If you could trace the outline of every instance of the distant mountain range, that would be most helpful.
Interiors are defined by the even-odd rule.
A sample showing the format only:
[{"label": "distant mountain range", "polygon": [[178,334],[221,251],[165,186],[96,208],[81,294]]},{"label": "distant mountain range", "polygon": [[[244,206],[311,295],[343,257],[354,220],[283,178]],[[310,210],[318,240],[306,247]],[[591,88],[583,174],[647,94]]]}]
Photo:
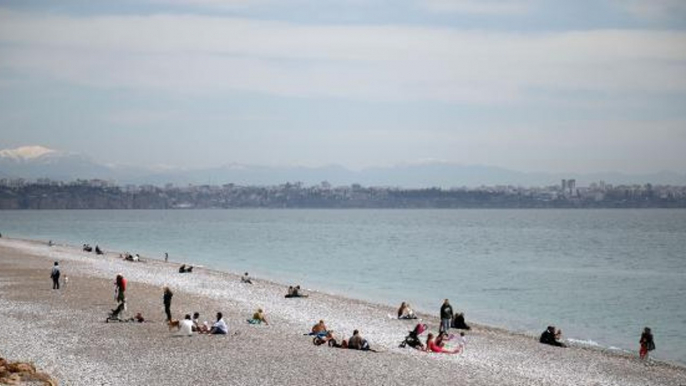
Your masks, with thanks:
[{"label": "distant mountain range", "polygon": [[587,174],[575,173],[526,173],[493,166],[434,163],[400,165],[389,167],[376,167],[355,171],[336,165],[317,167],[273,167],[235,164],[203,169],[166,169],[162,171],[141,167],[103,165],[82,154],[68,153],[39,146],[28,146],[15,149],[0,150],[0,178],[22,178],[29,179],[48,178],[52,180],[69,181],[77,179],[95,179],[112,180],[119,184],[145,184],[162,185],[168,183],[179,185],[193,184],[198,185],[206,184],[217,185],[232,183],[240,185],[276,185],[288,182],[301,182],[307,185],[314,185],[326,181],[335,186],[357,183],[366,186],[395,186],[408,188],[431,187],[470,187],[503,185],[526,186],[546,186],[559,184],[561,179],[577,179],[577,186],[586,186],[593,182],[603,181],[613,184],[643,184],[686,185],[686,175],[667,171],[648,174],[628,174],[616,172],[608,172]]}]

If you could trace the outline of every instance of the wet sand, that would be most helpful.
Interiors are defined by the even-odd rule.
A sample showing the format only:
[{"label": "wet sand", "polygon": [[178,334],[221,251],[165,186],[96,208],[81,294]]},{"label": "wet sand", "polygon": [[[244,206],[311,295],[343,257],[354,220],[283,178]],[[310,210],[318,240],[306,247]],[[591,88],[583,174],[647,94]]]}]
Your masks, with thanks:
[{"label": "wet sand", "polygon": [[[178,274],[178,264],[152,260],[136,263],[122,261],[116,253],[99,256],[68,246],[49,246],[38,242],[1,238],[0,243],[0,313],[3,323],[0,333],[0,355],[15,360],[31,361],[66,385],[177,385],[200,384],[245,385],[434,385],[442,384],[484,385],[686,385],[686,368],[658,362],[642,363],[635,356],[585,347],[556,348],[539,344],[535,338],[477,325],[467,333],[469,344],[461,355],[432,354],[397,347],[417,321],[400,321],[387,317],[395,312],[393,308],[313,291],[307,299],[284,299],[287,285],[256,279],[253,285],[240,283],[239,275],[197,268],[192,274]],[[201,312],[201,320],[212,321],[217,310],[223,312],[230,331],[229,336],[203,336],[181,337],[169,332],[165,322],[161,288],[168,284],[173,291],[172,310],[175,319],[181,319],[185,313]],[[323,319],[339,338],[348,338],[357,328],[378,353],[313,346],[311,337],[303,336],[318,319]],[[108,311],[116,306],[113,297],[113,279],[120,271],[127,279],[128,318],[141,311],[149,323],[104,323]],[[53,290],[49,276],[53,261],[60,261],[62,275],[69,280],[60,290]],[[270,325],[249,325],[246,321],[258,307],[264,308]],[[434,333],[438,328],[438,319],[428,315],[419,315]]]}]

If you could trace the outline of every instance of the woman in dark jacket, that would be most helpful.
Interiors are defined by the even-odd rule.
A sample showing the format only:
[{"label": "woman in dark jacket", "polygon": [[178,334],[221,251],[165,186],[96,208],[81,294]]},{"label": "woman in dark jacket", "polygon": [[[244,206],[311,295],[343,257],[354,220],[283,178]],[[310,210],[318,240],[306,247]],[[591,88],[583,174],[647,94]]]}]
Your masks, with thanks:
[{"label": "woman in dark jacket", "polygon": [[171,321],[172,318],[171,313],[170,306],[171,308],[171,302],[173,294],[169,288],[169,287],[165,286],[164,289],[163,300],[165,308],[165,312],[167,316],[167,321]]},{"label": "woman in dark jacket", "polygon": [[643,332],[639,341],[640,347],[639,355],[642,360],[644,360],[648,358],[649,351],[655,350],[655,346],[652,333],[650,328],[645,327]]}]

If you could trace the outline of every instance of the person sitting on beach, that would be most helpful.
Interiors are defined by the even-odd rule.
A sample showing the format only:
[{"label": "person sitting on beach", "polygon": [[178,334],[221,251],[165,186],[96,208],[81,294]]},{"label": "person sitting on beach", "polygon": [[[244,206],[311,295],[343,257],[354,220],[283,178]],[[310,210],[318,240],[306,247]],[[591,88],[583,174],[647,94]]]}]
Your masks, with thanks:
[{"label": "person sitting on beach", "polygon": [[188,266],[188,268],[185,264],[181,264],[183,265],[179,268],[179,273],[191,273],[193,269],[193,266]]},{"label": "person sitting on beach", "polygon": [[223,319],[223,314],[219,311],[216,316],[217,320],[212,326],[208,333],[211,334],[221,334],[225,335],[228,334],[228,327],[224,320]]},{"label": "person sitting on beach", "polygon": [[320,320],[319,322],[314,325],[313,326],[309,335],[324,335],[328,330],[324,322],[324,320]]},{"label": "person sitting on beach", "polygon": [[458,346],[457,348],[451,350],[440,346],[435,342],[433,333],[429,333],[427,337],[426,348],[427,352],[439,353],[454,354],[461,352],[461,347]]},{"label": "person sitting on beach", "polygon": [[98,245],[96,245],[95,250],[96,255],[102,255],[104,254],[102,250],[100,249]]},{"label": "person sitting on beach", "polygon": [[405,302],[402,302],[400,308],[399,308],[397,313],[398,315],[398,319],[417,319],[417,318],[413,311],[410,307],[410,305]]},{"label": "person sitting on beach", "polygon": [[347,349],[353,349],[367,351],[372,351],[367,340],[362,337],[358,330],[354,330],[353,335],[348,339],[347,344]]},{"label": "person sitting on beach", "polygon": [[191,315],[190,314],[186,314],[184,320],[180,322],[179,327],[178,335],[187,336],[191,336],[193,332],[193,323],[191,319]]},{"label": "person sitting on beach", "polygon": [[253,324],[259,324],[263,323],[266,325],[270,324],[268,323],[264,314],[263,309],[259,308],[253,315],[252,319],[247,319],[248,323]]},{"label": "person sitting on beach", "polygon": [[556,338],[556,334],[555,327],[553,326],[548,326],[546,330],[542,333],[539,340],[541,344],[546,344],[559,347],[566,347],[563,343],[558,341]]},{"label": "person sitting on beach", "polygon": [[452,320],[451,327],[457,329],[469,330],[472,328],[466,324],[464,316],[464,313],[456,313],[453,318]]},{"label": "person sitting on beach", "polygon": [[451,338],[449,334],[446,332],[442,332],[437,335],[434,340],[435,344],[440,347],[444,347],[445,345],[445,341],[449,340]]},{"label": "person sitting on beach", "polygon": [[245,272],[243,276],[241,278],[241,282],[244,283],[249,284],[253,284],[251,278],[249,276],[248,272]]},{"label": "person sitting on beach", "polygon": [[287,294],[284,296],[287,298],[305,298],[309,296],[307,295],[302,293],[299,285],[298,285],[294,287],[293,286],[289,286]]},{"label": "person sitting on beach", "polygon": [[199,319],[200,315],[198,312],[194,312],[192,319],[192,325],[193,323],[192,330],[195,332],[202,333],[200,334],[209,332],[209,329],[206,323],[200,323]]}]

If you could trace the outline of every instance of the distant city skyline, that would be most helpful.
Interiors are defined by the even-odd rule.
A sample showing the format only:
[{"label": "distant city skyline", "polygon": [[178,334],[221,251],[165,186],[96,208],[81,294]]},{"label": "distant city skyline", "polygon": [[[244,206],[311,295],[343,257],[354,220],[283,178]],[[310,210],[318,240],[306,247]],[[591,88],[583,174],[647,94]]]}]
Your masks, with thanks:
[{"label": "distant city skyline", "polygon": [[337,164],[353,170],[437,162],[465,165],[487,165],[525,172],[573,173],[685,171],[686,162],[686,2],[677,0],[583,0],[571,2],[544,0],[410,0],[391,1],[161,0],[104,2],[11,0],[0,3],[0,150],[39,145],[56,150],[84,154],[101,163],[152,167],[207,168],[231,164],[317,167]]}]

